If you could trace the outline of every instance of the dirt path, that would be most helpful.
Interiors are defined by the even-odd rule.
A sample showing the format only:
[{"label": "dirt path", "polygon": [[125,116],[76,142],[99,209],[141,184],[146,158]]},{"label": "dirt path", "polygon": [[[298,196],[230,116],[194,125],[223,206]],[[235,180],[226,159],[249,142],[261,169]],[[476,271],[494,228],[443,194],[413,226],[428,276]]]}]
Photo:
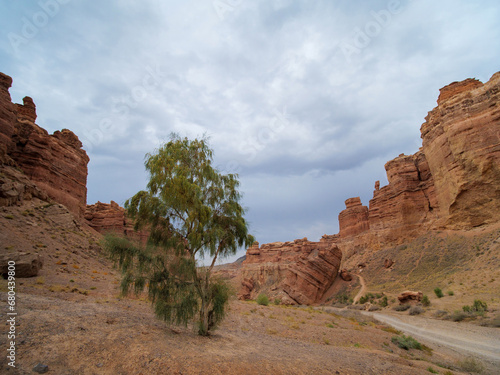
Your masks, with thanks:
[{"label": "dirt path", "polygon": [[445,347],[462,354],[478,356],[487,361],[494,366],[500,366],[500,330],[493,328],[483,327],[469,324],[438,320],[422,317],[418,317],[406,315],[396,316],[378,313],[362,312],[401,331],[431,345],[436,345],[440,347]]},{"label": "dirt path", "polygon": [[353,305],[357,303],[362,296],[366,293],[366,284],[363,277],[359,275],[355,275],[357,276],[359,280],[361,285],[361,289],[360,290],[354,298],[353,301]]}]

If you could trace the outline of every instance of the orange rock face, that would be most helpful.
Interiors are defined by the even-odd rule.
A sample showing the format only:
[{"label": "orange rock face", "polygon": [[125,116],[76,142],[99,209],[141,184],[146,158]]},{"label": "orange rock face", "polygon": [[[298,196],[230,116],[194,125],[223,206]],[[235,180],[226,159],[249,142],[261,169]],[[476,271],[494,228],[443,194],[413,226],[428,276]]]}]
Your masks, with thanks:
[{"label": "orange rock face", "polygon": [[67,129],[56,131],[53,135],[49,135],[47,131],[35,124],[36,116],[36,107],[31,98],[25,97],[22,104],[11,104],[8,89],[12,82],[12,78],[0,73],[0,156],[4,163],[10,164],[15,163],[38,188],[46,192],[51,199],[66,206],[70,211],[78,216],[83,216],[86,204],[86,194],[87,166],[89,159],[76,135]]},{"label": "orange rock face", "polygon": [[134,225],[131,219],[127,218],[125,209],[121,207],[115,202],[111,200],[110,204],[98,202],[92,205],[87,205],[84,217],[92,228],[103,234],[112,233],[120,235],[124,235],[130,238],[136,239],[145,244],[149,234],[147,231],[134,231]]},{"label": "orange rock face", "polygon": [[414,155],[401,155],[385,164],[389,184],[381,188],[378,180],[368,209],[362,205],[358,197],[346,200],[346,209],[339,214],[340,237],[348,251],[353,241],[364,246],[376,244],[380,246],[403,242],[414,238],[430,229],[443,228],[468,228],[500,220],[500,95],[500,72],[494,75],[486,84],[471,79],[454,83],[443,88],[436,107],[430,112],[421,128],[423,147]]},{"label": "orange rock face", "polygon": [[445,220],[446,226],[452,228],[468,228],[488,223],[497,222],[500,217],[500,73],[499,71],[484,85],[480,82],[467,80],[462,83],[455,83],[444,89],[448,91],[453,90],[453,95],[440,96],[439,105],[430,112],[421,128],[423,143],[423,150],[427,158],[430,171],[434,179],[435,189],[441,217]]},{"label": "orange rock face", "polygon": [[265,244],[260,247],[257,243],[247,250],[247,256],[242,265],[242,277],[243,281],[239,296],[244,299],[253,298],[261,291],[267,292],[270,296],[281,298],[284,303],[310,304],[319,301],[323,295],[333,282],[339,270],[342,253],[330,238],[326,237],[318,242],[310,242],[306,238],[289,242],[280,242]]}]

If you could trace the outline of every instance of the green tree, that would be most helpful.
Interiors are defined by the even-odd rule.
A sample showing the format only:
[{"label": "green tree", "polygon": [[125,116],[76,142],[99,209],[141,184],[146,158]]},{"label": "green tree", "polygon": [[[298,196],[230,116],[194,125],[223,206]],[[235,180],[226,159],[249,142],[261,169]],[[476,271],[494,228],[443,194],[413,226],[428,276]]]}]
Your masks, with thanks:
[{"label": "green tree", "polygon": [[[156,315],[169,323],[186,325],[190,321],[196,321],[199,335],[207,335],[224,317],[229,297],[229,288],[223,281],[211,275],[217,260],[235,253],[240,246],[250,246],[255,239],[248,234],[247,223],[243,216],[245,211],[240,204],[239,182],[236,174],[223,174],[213,167],[212,152],[205,139],[190,140],[172,134],[170,141],[161,147],[153,154],[147,154],[145,164],[150,177],[147,189],[136,194],[124,203],[128,213],[135,221],[135,230],[146,229],[150,232],[146,249],[134,245],[124,239],[108,238],[105,244],[111,258],[115,260],[124,274],[121,291],[126,294],[134,290],[137,294],[147,288],[149,297],[154,305]],[[209,266],[198,267],[197,260],[209,257]]]}]

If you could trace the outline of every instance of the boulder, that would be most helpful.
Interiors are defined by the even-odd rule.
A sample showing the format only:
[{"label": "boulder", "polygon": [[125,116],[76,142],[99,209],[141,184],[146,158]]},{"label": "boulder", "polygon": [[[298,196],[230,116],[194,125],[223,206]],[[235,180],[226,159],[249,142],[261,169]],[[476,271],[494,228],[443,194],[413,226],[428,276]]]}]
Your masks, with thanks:
[{"label": "boulder", "polygon": [[24,278],[33,277],[38,275],[39,271],[43,266],[43,262],[41,257],[37,254],[25,253],[8,253],[0,255],[0,272],[5,279],[8,273],[9,261],[15,261],[15,278]]},{"label": "boulder", "polygon": [[400,303],[400,304],[415,303],[419,302],[421,301],[423,297],[423,293],[421,292],[410,291],[407,291],[403,292],[397,297]]}]

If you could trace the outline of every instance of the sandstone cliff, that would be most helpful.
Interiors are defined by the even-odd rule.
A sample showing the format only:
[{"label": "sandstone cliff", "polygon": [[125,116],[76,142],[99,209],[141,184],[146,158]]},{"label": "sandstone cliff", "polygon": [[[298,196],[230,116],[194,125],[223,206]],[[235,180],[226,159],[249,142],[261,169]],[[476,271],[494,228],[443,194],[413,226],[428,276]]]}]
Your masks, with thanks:
[{"label": "sandstone cliff", "polygon": [[92,205],[87,205],[85,212],[84,217],[88,222],[91,227],[100,233],[104,234],[111,233],[128,236],[126,237],[137,239],[142,242],[145,243],[149,234],[146,230],[134,232],[134,224],[131,219],[127,218],[125,209],[121,207],[115,202],[111,200],[110,204],[98,202]]},{"label": "sandstone cliff", "polygon": [[368,208],[362,205],[358,197],[346,200],[346,209],[339,214],[340,238],[344,243],[355,242],[369,244],[375,248],[411,240],[431,229],[449,229],[468,228],[500,221],[500,108],[499,99],[500,71],[485,84],[473,79],[453,83],[441,89],[437,107],[430,112],[421,128],[423,147],[414,155],[407,156],[403,154],[385,164],[389,185],[380,188],[378,181]]},{"label": "sandstone cliff", "polygon": [[288,242],[279,242],[261,245],[257,243],[247,250],[247,254],[242,269],[242,285],[239,296],[244,299],[255,298],[260,291],[265,291],[273,298],[278,298],[284,303],[310,304],[318,302],[334,281],[339,269],[342,256],[340,249],[335,245],[331,237],[326,236],[318,242],[310,242],[306,238]]},{"label": "sandstone cliff", "polygon": [[82,217],[86,206],[86,188],[88,156],[82,148],[82,144],[74,133],[66,129],[55,132],[51,135],[44,129],[35,124],[36,118],[36,107],[31,97],[25,97],[22,104],[12,104],[9,89],[13,80],[7,75],[0,73],[0,164],[19,167],[24,173],[28,179],[55,201],[64,205],[77,216]]}]

